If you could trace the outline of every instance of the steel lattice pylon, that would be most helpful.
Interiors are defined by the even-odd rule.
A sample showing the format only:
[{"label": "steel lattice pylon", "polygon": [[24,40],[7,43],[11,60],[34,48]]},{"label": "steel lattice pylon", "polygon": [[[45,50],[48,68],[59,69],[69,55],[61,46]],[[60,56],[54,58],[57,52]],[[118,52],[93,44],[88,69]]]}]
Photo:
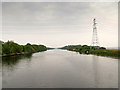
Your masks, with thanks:
[{"label": "steel lattice pylon", "polygon": [[91,46],[95,47],[99,47],[99,44],[100,46],[98,39],[97,30],[96,23],[97,25],[96,20],[94,17],[93,22],[93,32],[92,41],[92,45]]}]

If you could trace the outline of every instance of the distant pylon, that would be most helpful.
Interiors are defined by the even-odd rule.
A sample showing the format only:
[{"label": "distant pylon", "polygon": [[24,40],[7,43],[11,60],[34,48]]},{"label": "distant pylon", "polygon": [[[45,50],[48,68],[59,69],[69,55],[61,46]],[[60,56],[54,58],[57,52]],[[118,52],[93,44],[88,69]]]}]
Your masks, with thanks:
[{"label": "distant pylon", "polygon": [[93,22],[93,32],[92,41],[92,45],[90,46],[97,47],[100,45],[98,39],[97,30],[96,23],[97,25],[96,20],[94,17]]}]

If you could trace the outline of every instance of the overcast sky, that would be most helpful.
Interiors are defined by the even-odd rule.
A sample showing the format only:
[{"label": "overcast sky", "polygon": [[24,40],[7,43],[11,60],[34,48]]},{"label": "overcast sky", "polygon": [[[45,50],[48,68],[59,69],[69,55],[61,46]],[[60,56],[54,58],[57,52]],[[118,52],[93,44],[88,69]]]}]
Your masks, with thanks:
[{"label": "overcast sky", "polygon": [[56,2],[58,3],[50,2],[15,2],[4,2],[2,6],[3,24],[3,28],[2,35],[3,35],[2,39],[3,41],[12,40],[20,44],[32,43],[37,44],[43,44],[50,47],[59,47],[72,44],[85,44],[90,45],[92,40],[92,33],[93,18],[97,19],[98,38],[101,46],[110,47],[114,47],[118,46],[118,9],[117,2],[109,2],[105,3],[101,2],[98,3],[86,2],[75,3],[71,2]]}]

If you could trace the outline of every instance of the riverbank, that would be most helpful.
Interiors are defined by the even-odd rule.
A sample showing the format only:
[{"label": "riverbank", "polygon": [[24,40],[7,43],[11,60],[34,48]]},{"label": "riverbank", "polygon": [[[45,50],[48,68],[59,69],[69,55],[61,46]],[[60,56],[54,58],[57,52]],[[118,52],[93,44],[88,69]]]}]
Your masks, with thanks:
[{"label": "riverbank", "polygon": [[0,56],[4,57],[11,56],[20,55],[24,55],[26,53],[22,54],[24,53],[14,53],[10,54],[5,54]]},{"label": "riverbank", "polygon": [[24,55],[32,54],[33,53],[29,53],[21,52],[23,53],[18,53],[6,54],[0,56],[2,57],[6,57],[11,56]]},{"label": "riverbank", "polygon": [[104,56],[109,57],[118,58],[119,60],[120,56],[119,53],[120,55],[120,50],[116,49],[107,49],[104,47],[100,47],[96,48],[85,45],[81,46],[83,45],[68,45],[70,46],[66,46],[59,49],[65,49],[71,51],[79,52],[81,54],[91,54],[100,56]]},{"label": "riverbank", "polygon": [[0,56],[4,57],[9,56],[21,55],[33,53],[38,52],[46,51],[47,49],[47,47],[43,45],[39,45],[27,43],[26,45],[20,45],[12,41],[10,41],[4,42],[0,41],[0,45],[1,47],[0,52]]},{"label": "riverbank", "polygon": [[116,49],[117,50],[111,50],[107,49],[105,50],[101,50],[97,49],[99,50],[90,50],[90,54],[92,54],[100,56],[104,56],[116,58],[120,58],[120,54],[119,56],[120,53],[120,50]]}]

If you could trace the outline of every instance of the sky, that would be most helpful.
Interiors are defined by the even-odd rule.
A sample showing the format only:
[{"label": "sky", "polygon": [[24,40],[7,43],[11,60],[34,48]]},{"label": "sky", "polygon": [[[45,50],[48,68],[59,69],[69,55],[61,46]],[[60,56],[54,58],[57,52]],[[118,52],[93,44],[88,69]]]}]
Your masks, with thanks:
[{"label": "sky", "polygon": [[84,44],[91,45],[92,41],[93,25],[93,19],[96,18],[97,22],[97,29],[100,46],[109,47],[117,47],[118,45],[118,3],[116,2],[65,2],[16,2],[3,2],[2,5],[2,23],[3,27],[2,34],[2,40],[5,41],[12,40],[20,44],[24,44],[28,43],[35,44],[41,44],[45,45],[49,47],[61,47],[67,45],[75,45],[79,44],[84,45]]}]

